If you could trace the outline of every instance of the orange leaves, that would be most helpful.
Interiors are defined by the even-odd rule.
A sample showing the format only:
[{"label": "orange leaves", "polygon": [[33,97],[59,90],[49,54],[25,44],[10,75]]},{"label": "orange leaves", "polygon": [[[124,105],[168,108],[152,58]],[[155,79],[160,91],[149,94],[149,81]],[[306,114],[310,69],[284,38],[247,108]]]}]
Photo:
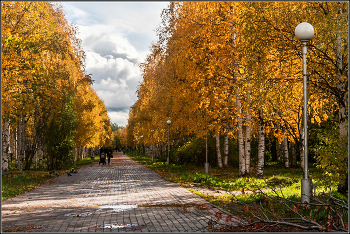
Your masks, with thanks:
[{"label": "orange leaves", "polygon": [[102,126],[107,125],[105,135],[112,133],[108,128],[109,120],[105,106],[94,92],[89,82],[84,81],[85,76],[83,64],[84,54],[80,45],[80,40],[76,38],[77,28],[69,25],[60,6],[54,3],[42,2],[7,2],[2,4],[2,62],[3,98],[3,115],[16,121],[19,115],[25,114],[29,119],[26,132],[32,134],[39,123],[49,122],[55,113],[59,112],[64,103],[65,97],[74,95],[74,110],[79,122],[76,134],[76,143],[80,145],[91,143],[98,145],[98,140],[101,136],[95,136]]},{"label": "orange leaves", "polygon": [[[160,40],[152,46],[151,54],[141,66],[144,82],[138,88],[139,99],[132,109],[129,118],[128,137],[145,135],[144,144],[153,141],[166,142],[166,120],[171,117],[174,126],[178,129],[177,138],[193,132],[199,137],[208,132],[216,132],[216,125],[221,131],[229,122],[231,129],[229,136],[236,136],[235,120],[240,110],[234,107],[236,96],[235,90],[239,88],[242,101],[240,109],[245,110],[248,106],[252,112],[251,128],[255,135],[259,124],[255,120],[260,112],[266,121],[266,132],[273,135],[281,141],[286,137],[291,141],[298,141],[301,125],[303,99],[302,66],[300,55],[300,43],[295,39],[294,28],[299,23],[301,15],[319,26],[317,30],[326,38],[331,38],[325,31],[334,29],[319,11],[319,5],[314,3],[220,2],[183,2],[179,3],[170,3],[169,11],[163,11],[163,24],[158,30]],[[316,86],[320,85],[314,74],[320,74],[327,79],[335,70],[330,67],[331,61],[324,61],[327,69],[315,65],[321,58],[314,58],[315,48],[324,48],[332,43],[324,44],[320,39],[315,37],[310,51],[309,58],[314,73],[310,74],[310,87],[309,104],[312,123],[320,123],[328,118],[335,109],[325,96]],[[158,129],[151,140],[150,129]],[[323,23],[327,23],[327,30],[320,27]],[[248,103],[248,88],[252,90]],[[242,113],[239,117],[243,120],[246,114]],[[336,5],[331,4],[329,9],[333,9]],[[337,11],[331,11],[334,17]],[[282,131],[284,125],[287,131]],[[347,57],[346,51],[343,57]],[[205,102],[208,98],[210,103]]]},{"label": "orange leaves", "polygon": [[296,205],[294,203],[293,212],[298,213],[298,209]]}]

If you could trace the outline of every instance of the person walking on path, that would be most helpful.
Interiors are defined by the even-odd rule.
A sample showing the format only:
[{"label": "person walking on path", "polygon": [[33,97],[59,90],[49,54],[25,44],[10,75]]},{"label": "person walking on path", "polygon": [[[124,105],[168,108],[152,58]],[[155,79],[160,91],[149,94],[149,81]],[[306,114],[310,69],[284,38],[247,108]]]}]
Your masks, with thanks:
[{"label": "person walking on path", "polygon": [[110,146],[109,148],[108,146],[107,150],[108,164],[109,166],[110,164],[110,158],[113,158],[113,151]]},{"label": "person walking on path", "polygon": [[100,158],[99,165],[102,163],[104,166],[106,163],[106,155],[107,151],[105,147],[103,147],[105,146],[101,147],[100,152]]}]

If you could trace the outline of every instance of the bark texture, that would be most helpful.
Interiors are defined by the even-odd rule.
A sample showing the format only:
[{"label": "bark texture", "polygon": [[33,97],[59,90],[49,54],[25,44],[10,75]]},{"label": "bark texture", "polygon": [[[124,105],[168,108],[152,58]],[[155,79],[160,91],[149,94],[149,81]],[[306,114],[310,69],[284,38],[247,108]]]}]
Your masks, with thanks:
[{"label": "bark texture", "polygon": [[284,150],[284,158],[285,168],[289,168],[289,157],[288,142],[288,136],[286,132],[286,128],[284,127],[283,126],[283,130],[285,137],[283,142]]},{"label": "bark texture", "polygon": [[221,168],[223,167],[222,158],[220,150],[220,135],[218,132],[216,135],[216,145],[217,157],[218,167]]},{"label": "bark texture", "polygon": [[265,136],[264,119],[260,112],[259,114],[258,129],[258,154],[257,173],[257,177],[259,178],[263,178],[264,157],[265,145]]},{"label": "bark texture", "polygon": [[237,131],[238,137],[239,155],[239,176],[241,176],[245,175],[246,170],[245,165],[246,161],[245,163],[244,144],[243,134],[242,123],[242,114],[240,97],[239,92],[239,87],[237,90],[236,100],[237,110],[238,111],[237,118],[237,124],[238,128]]},{"label": "bark texture", "polygon": [[229,149],[229,145],[228,130],[226,130],[224,136],[224,156],[223,165],[224,167],[228,167],[228,157]]},{"label": "bark texture", "polygon": [[249,95],[250,96],[249,92],[250,92],[248,88],[248,98],[247,96],[248,103],[246,113],[246,125],[245,144],[245,174],[249,174],[250,172],[250,165],[251,147],[251,115],[249,107],[250,101]]},{"label": "bark texture", "polygon": [[3,125],[2,132],[2,171],[8,171],[9,167],[9,162],[10,140],[10,124],[8,120],[5,120]]}]

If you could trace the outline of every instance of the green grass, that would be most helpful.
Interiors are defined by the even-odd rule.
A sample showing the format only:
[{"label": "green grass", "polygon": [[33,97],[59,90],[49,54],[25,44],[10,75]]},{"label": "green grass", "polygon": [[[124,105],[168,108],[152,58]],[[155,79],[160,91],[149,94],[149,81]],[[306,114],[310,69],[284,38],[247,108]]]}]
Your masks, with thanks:
[{"label": "green grass", "polygon": [[[11,174],[6,175],[2,176],[2,199],[3,201],[14,197],[24,193],[33,189],[40,185],[45,183],[57,177],[54,175],[50,175],[48,171],[41,169],[36,170],[22,171],[22,172],[11,170]],[[84,165],[88,165],[99,160],[99,157],[95,157],[92,161],[90,157],[86,158],[80,160],[76,162],[76,169]],[[68,172],[70,169],[64,170],[54,170],[61,175]]]},{"label": "green grass", "polygon": [[[159,173],[167,180],[183,185],[193,184],[214,189],[234,190],[249,189],[254,189],[258,187],[262,189],[268,189],[269,186],[279,188],[280,185],[286,193],[290,193],[290,190],[298,190],[300,193],[300,184],[303,177],[303,173],[301,168],[296,168],[285,169],[283,165],[276,162],[268,162],[264,169],[264,179],[259,179],[254,176],[254,172],[250,177],[238,177],[238,168],[211,168],[211,173],[208,175],[204,174],[204,167],[198,167],[186,165],[177,165],[173,164],[167,165],[166,162],[161,162],[156,160],[152,163],[151,158],[147,156],[137,156],[132,152],[128,152],[128,155],[136,161]],[[323,179],[323,175],[321,170],[314,167],[310,163],[309,172],[310,176],[316,186],[318,192],[325,191],[329,191],[327,182]],[[337,182],[328,180],[331,186],[333,192],[337,190]]]},{"label": "green grass", "polygon": [[39,185],[45,182],[50,179],[47,178],[48,174],[41,171],[24,171],[26,172],[17,173],[13,172],[12,174],[2,176],[2,200],[6,200],[10,198],[14,197],[20,194],[22,194],[35,188]]},{"label": "green grass", "polygon": [[[152,164],[150,156],[138,156],[131,152],[127,154],[136,161],[157,172],[165,179],[183,186],[195,185],[220,190],[241,191],[243,187],[245,191],[252,189],[260,188],[266,190],[266,194],[282,196],[291,200],[300,202],[301,198],[301,180],[303,176],[302,168],[295,168],[285,169],[283,165],[276,162],[268,162],[264,169],[264,179],[258,179],[253,175],[249,177],[238,177],[238,168],[211,168],[211,175],[204,174],[204,165],[201,167],[176,165],[172,164],[168,165],[166,163],[155,160]],[[330,193],[329,184],[331,185],[332,195],[337,198],[341,199],[348,202],[348,196],[337,192],[337,182],[328,179],[327,183],[323,178],[325,176],[320,169],[315,168],[311,163],[309,169],[309,173],[316,188],[316,194],[323,192]],[[211,195],[204,195],[194,190],[190,190],[210,202],[228,211],[232,211],[232,195],[221,195],[217,196]],[[248,204],[252,204],[259,202],[260,196],[252,194],[248,194],[241,196],[235,196],[241,201]],[[271,187],[275,189],[277,194],[271,190]]]},{"label": "green grass", "polygon": [[95,156],[95,157],[92,161],[90,157],[84,158],[78,161],[76,161],[76,168],[79,168],[80,166],[92,164],[92,163],[100,161],[99,160],[99,156]]}]

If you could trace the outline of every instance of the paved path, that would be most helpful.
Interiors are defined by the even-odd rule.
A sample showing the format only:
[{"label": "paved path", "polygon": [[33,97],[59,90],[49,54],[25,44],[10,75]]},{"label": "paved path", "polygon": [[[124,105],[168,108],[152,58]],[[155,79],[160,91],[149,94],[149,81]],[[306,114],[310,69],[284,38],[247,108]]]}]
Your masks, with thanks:
[{"label": "paved path", "polygon": [[66,174],[60,176],[51,182],[24,194],[3,202],[2,207],[2,231],[10,231],[16,229],[21,231],[50,232],[157,232],[208,232],[208,220],[215,219],[215,214],[219,210],[203,199],[178,185],[164,180],[155,172],[137,163],[121,153],[115,153],[110,165],[98,165],[98,163],[82,167],[77,173],[70,176]]}]

